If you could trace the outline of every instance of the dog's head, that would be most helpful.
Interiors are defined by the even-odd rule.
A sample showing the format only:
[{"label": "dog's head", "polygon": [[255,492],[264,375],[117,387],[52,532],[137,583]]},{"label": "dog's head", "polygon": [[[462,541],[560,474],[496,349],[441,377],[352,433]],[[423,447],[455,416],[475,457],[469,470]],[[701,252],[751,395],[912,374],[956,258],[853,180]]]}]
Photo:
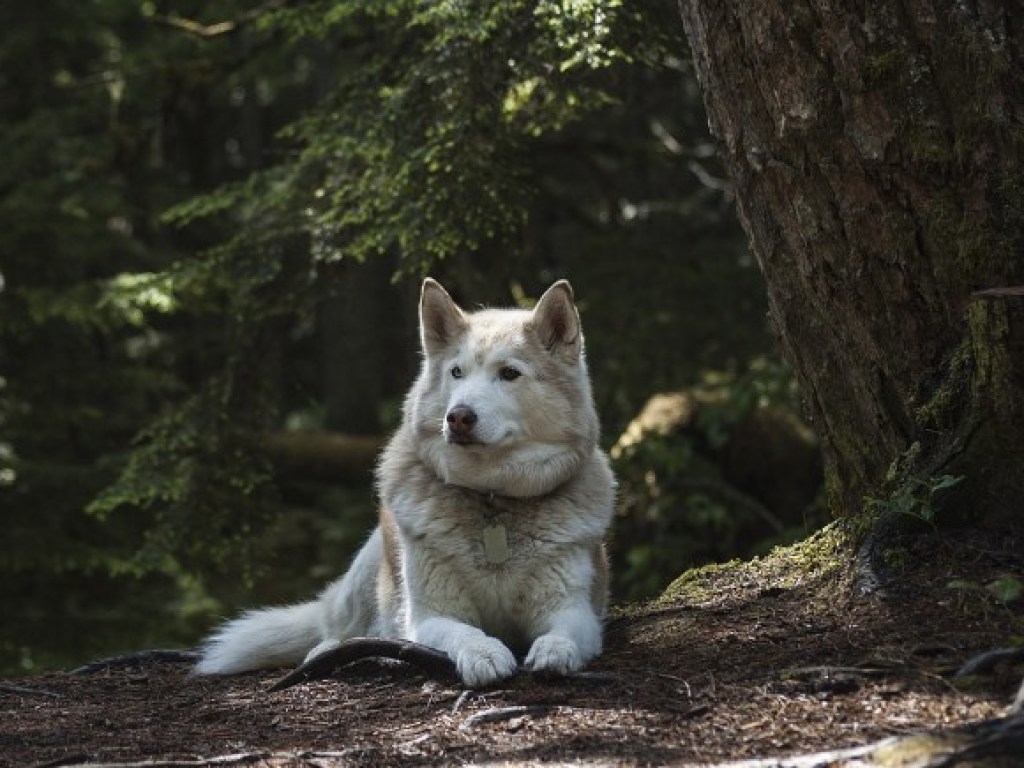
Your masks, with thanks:
[{"label": "dog's head", "polygon": [[445,482],[503,495],[532,496],[546,493],[567,480],[597,444],[598,425],[586,368],[580,321],[569,282],[562,280],[549,287],[532,311],[500,309],[466,313],[435,280],[427,279],[423,285],[420,304],[420,332],[425,362],[408,404],[417,434],[420,455]]}]

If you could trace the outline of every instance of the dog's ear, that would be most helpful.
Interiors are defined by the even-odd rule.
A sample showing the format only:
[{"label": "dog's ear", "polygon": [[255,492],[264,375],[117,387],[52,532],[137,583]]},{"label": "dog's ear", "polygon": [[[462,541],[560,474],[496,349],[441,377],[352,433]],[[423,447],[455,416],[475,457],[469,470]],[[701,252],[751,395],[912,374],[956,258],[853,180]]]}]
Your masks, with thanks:
[{"label": "dog's ear", "polygon": [[421,342],[424,351],[428,354],[438,352],[464,333],[469,325],[464,313],[440,284],[431,278],[426,278],[422,285],[419,309]]},{"label": "dog's ear", "polygon": [[578,355],[582,341],[580,320],[574,301],[572,288],[567,280],[560,280],[551,286],[541,297],[534,308],[531,323],[543,346],[551,352],[559,350],[572,354]]}]

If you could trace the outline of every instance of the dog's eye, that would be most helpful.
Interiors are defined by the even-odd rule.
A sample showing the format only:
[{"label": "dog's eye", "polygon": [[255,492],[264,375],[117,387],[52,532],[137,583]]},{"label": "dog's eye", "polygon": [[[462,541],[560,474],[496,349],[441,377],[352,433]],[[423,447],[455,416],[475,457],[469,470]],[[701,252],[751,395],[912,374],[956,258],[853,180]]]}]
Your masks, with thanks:
[{"label": "dog's eye", "polygon": [[463,372],[460,366],[457,365],[452,368],[450,372],[452,377],[456,379],[461,379],[463,376]]},{"label": "dog's eye", "polygon": [[509,382],[514,381],[522,375],[518,369],[510,366],[505,366],[500,369],[499,375],[502,380]]}]

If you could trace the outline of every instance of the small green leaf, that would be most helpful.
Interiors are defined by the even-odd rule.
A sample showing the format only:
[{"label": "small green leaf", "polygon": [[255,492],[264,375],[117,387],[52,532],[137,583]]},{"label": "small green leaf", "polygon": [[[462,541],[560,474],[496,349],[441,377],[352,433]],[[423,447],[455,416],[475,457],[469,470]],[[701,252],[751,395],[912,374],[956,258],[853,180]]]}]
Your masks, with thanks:
[{"label": "small green leaf", "polygon": [[975,582],[963,579],[954,579],[947,583],[946,588],[964,591],[976,591],[980,589],[979,585]]},{"label": "small green leaf", "polygon": [[935,478],[935,480],[931,488],[931,492],[933,493],[951,488],[959,484],[965,479],[964,476],[948,475],[942,475]]},{"label": "small green leaf", "polygon": [[986,589],[996,600],[1005,605],[1013,602],[1021,598],[1024,593],[1024,584],[1015,576],[1011,574],[1004,574],[994,581],[986,585]]}]

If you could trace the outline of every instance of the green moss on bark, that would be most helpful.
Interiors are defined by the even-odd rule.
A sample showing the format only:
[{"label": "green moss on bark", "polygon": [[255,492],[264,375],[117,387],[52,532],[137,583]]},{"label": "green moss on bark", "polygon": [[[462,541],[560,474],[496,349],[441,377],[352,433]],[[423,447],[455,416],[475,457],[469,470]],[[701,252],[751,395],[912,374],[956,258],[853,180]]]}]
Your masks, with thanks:
[{"label": "green moss on bark", "polygon": [[736,560],[722,564],[712,564],[688,570],[671,583],[654,604],[661,606],[687,604],[706,604],[720,598],[723,583],[738,589],[754,588],[758,590],[791,589],[820,578],[848,565],[851,540],[844,525],[837,522],[828,525],[804,540],[788,546],[777,547],[768,555],[747,561]]}]

